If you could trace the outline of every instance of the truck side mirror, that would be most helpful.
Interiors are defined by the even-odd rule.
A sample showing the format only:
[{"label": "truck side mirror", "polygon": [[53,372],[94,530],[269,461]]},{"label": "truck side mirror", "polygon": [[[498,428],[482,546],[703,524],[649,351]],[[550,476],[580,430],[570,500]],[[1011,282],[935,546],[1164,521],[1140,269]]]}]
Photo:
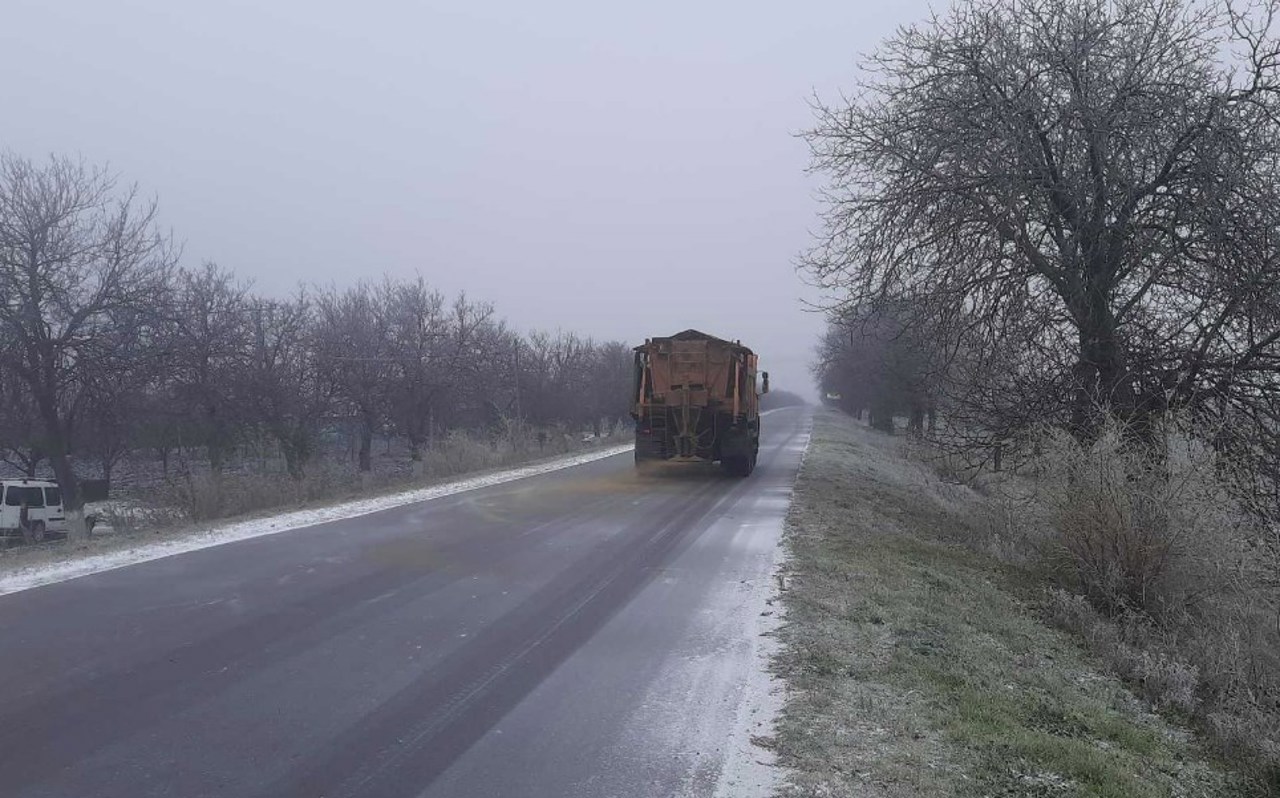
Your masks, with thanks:
[{"label": "truck side mirror", "polygon": [[767,371],[762,373],[762,388],[761,393],[766,395],[769,391],[769,375]]}]

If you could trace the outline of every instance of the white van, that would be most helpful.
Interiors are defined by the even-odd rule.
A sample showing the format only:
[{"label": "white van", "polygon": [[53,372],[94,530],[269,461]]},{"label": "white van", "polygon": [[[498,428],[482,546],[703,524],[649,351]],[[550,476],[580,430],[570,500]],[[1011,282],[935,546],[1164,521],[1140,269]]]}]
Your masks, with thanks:
[{"label": "white van", "polygon": [[[29,479],[0,480],[0,534],[7,535],[19,532],[29,542],[43,541],[48,532],[66,533],[67,527],[60,490],[56,482]],[[23,503],[27,506],[27,522],[25,526],[21,523]]]}]

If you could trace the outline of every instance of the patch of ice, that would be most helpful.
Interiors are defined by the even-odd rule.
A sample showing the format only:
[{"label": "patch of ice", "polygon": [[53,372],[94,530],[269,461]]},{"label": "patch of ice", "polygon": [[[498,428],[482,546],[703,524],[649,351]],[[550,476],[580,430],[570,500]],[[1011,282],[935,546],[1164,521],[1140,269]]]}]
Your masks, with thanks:
[{"label": "patch of ice", "polygon": [[0,596],[132,565],[235,542],[357,517],[416,503],[428,501],[582,465],[630,451],[634,444],[625,444],[536,464],[459,480],[439,485],[331,506],[290,512],[272,516],[220,525],[175,539],[153,542],[126,549],[58,562],[37,564],[0,575]]}]

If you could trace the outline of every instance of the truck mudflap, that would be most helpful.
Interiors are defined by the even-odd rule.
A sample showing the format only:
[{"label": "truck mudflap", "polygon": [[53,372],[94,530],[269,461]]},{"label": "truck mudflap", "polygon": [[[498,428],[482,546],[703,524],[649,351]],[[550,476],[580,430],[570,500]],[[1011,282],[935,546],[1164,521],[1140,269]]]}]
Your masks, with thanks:
[{"label": "truck mudflap", "polygon": [[667,459],[662,439],[654,436],[650,433],[637,429],[636,433],[634,455],[636,464]]}]

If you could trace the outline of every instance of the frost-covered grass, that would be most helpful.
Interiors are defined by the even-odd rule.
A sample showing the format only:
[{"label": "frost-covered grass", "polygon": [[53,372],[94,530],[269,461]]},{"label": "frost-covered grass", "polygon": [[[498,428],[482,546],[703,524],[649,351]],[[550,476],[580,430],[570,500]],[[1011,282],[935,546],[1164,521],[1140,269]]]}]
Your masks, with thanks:
[{"label": "frost-covered grass", "polygon": [[1191,734],[1152,712],[1118,679],[1105,674],[1074,637],[1045,625],[1039,612],[1020,597],[1028,593],[1023,572],[960,543],[982,517],[983,498],[962,486],[945,483],[928,467],[903,458],[896,442],[834,412],[819,411],[788,523],[789,572],[785,597],[788,614],[776,667],[790,688],[775,742],[781,763],[793,768],[783,794],[821,796],[1234,796],[1248,794],[1238,779],[1209,760]]},{"label": "frost-covered grass", "polygon": [[[1212,431],[1173,415],[1136,438],[1112,420],[1085,443],[1060,430],[1042,429],[1025,441],[1016,472],[967,471],[963,480],[984,496],[960,538],[964,544],[1018,568],[1035,582],[1034,599],[1052,625],[1072,633],[1153,707],[1189,719],[1219,753],[1269,787],[1270,795],[1280,794],[1280,581],[1280,550],[1275,529],[1240,502],[1249,492],[1247,466],[1211,443]],[[945,481],[952,476],[943,445],[900,437],[899,446],[908,459],[927,465]]]}]

